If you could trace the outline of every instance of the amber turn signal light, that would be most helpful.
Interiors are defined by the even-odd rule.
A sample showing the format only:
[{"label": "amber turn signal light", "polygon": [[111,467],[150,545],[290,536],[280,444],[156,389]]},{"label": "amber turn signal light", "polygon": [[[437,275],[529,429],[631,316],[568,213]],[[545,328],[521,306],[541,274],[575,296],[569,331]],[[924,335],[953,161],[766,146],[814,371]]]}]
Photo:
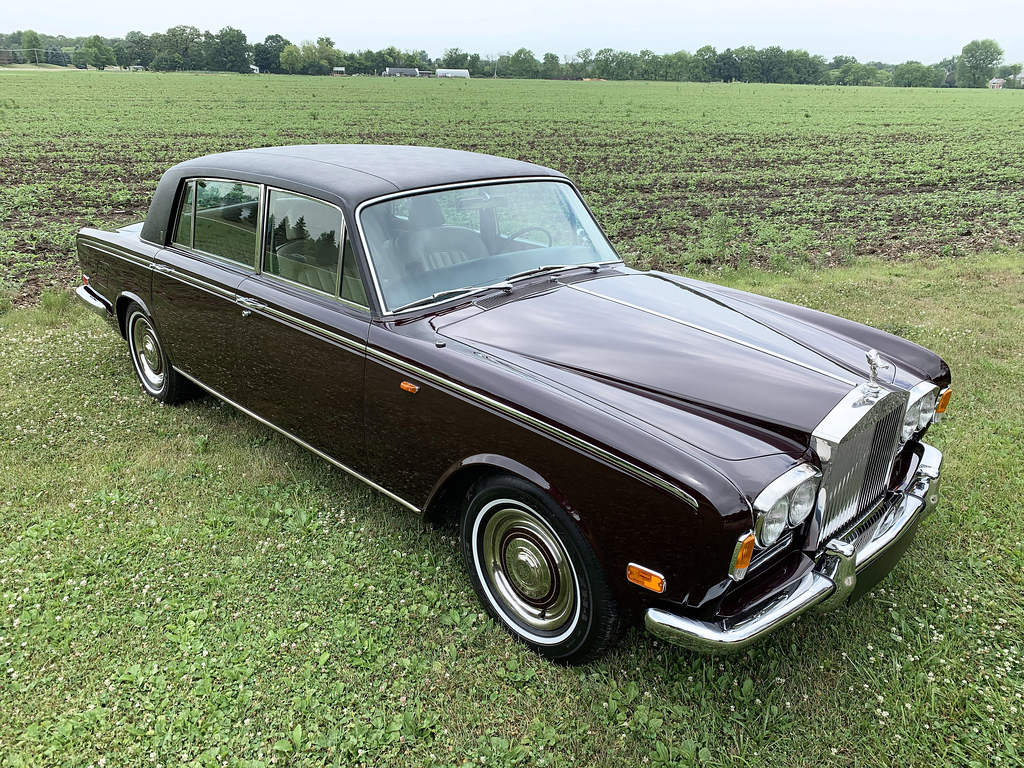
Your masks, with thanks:
[{"label": "amber turn signal light", "polygon": [[627,579],[633,583],[657,593],[664,593],[666,588],[665,577],[658,573],[633,563],[630,563],[627,568]]},{"label": "amber turn signal light", "polygon": [[745,571],[749,565],[753,555],[756,538],[754,535],[748,535],[742,542],[737,555],[734,568],[738,571]]},{"label": "amber turn signal light", "polygon": [[404,390],[411,393],[417,393],[420,388],[416,385],[407,381],[403,381],[399,387]]},{"label": "amber turn signal light", "polygon": [[951,398],[952,390],[948,388],[943,392],[939,401],[936,407],[936,412],[940,414],[945,413]]}]

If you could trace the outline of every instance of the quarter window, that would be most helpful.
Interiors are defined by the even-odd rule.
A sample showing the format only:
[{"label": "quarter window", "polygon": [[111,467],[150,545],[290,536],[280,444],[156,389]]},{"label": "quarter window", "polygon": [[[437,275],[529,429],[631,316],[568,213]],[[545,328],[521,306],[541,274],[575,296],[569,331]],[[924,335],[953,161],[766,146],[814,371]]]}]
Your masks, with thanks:
[{"label": "quarter window", "polygon": [[193,249],[252,268],[255,264],[259,215],[259,189],[257,185],[226,181],[197,180]]},{"label": "quarter window", "polygon": [[182,200],[173,240],[174,243],[188,248],[192,248],[192,224],[194,216],[194,182],[188,182]]}]

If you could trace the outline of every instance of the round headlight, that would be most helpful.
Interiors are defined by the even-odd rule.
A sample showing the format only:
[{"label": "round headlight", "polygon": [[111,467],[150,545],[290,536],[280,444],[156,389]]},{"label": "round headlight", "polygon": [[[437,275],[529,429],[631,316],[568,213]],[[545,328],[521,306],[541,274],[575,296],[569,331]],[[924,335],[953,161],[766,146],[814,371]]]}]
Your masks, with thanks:
[{"label": "round headlight", "polygon": [[758,544],[763,547],[770,546],[776,542],[785,528],[788,520],[789,512],[789,504],[787,498],[782,498],[776,502],[768,512],[761,514],[758,518],[755,531]]},{"label": "round headlight", "polygon": [[922,405],[920,399],[908,408],[903,425],[901,438],[903,442],[907,442],[919,428],[918,425],[921,415]]},{"label": "round headlight", "polygon": [[922,429],[930,424],[935,413],[937,402],[937,393],[933,391],[924,396],[921,400],[921,410],[918,423],[918,428]]},{"label": "round headlight", "polygon": [[812,479],[803,483],[796,488],[791,495],[788,517],[790,526],[797,526],[806,519],[814,508],[816,484]]}]

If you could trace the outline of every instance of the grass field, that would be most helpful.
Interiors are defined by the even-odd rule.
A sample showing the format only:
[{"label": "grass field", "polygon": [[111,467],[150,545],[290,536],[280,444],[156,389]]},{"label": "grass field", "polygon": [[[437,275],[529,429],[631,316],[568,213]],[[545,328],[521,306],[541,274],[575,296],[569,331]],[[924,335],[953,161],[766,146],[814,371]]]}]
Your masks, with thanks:
[{"label": "grass field", "polygon": [[0,71],[0,278],[34,292],[56,272],[70,281],[74,232],[84,224],[115,225],[142,218],[159,175],[171,164],[205,153],[253,146],[317,142],[417,143],[489,152],[555,167],[576,180],[620,251],[631,260],[655,266],[834,263],[859,255],[964,254],[1024,239],[1024,91],[839,88],[732,84],[411,80],[405,79],[160,75],[148,73]]},{"label": "grass field", "polygon": [[[1018,94],[600,83],[445,82],[127,75],[111,73],[0,73],[0,267],[10,298],[0,309],[0,758],[6,765],[289,765],[904,766],[1021,764],[1024,696],[1024,488],[1020,383],[1024,378],[1024,268],[1014,248],[1023,229]],[[951,362],[956,392],[949,416],[929,437],[946,455],[943,502],[892,576],[847,612],[805,618],[736,658],[701,657],[630,631],[610,657],[580,669],[558,668],[525,651],[485,618],[472,593],[452,530],[424,529],[410,514],[212,398],[169,409],[142,396],[118,336],[61,292],[47,293],[35,309],[9,310],[45,286],[73,283],[72,233],[83,223],[116,225],[142,216],[159,173],[172,162],[210,151],[267,143],[343,140],[418,142],[484,150],[553,165],[578,180],[620,248],[640,263],[696,264],[714,279],[867,322],[927,345]],[[928,189],[917,189],[915,166],[941,168]],[[843,269],[814,269],[830,250]],[[782,269],[763,272],[740,264],[746,258]],[[902,259],[855,258],[871,249]],[[906,226],[907,211],[935,227]]]}]

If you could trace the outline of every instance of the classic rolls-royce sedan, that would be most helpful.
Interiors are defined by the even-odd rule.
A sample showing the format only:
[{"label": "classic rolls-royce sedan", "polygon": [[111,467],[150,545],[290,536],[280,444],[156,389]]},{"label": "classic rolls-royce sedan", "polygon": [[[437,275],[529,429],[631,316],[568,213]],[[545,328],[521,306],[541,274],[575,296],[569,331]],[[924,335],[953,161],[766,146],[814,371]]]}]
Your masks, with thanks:
[{"label": "classic rolls-royce sedan", "polygon": [[174,165],[160,180],[145,221],[113,232],[83,229],[77,238],[83,278],[78,297],[121,332],[143,391],[170,404],[204,389],[425,518],[457,524],[471,584],[493,618],[538,653],[561,663],[582,663],[607,650],[621,627],[639,623],[661,639],[703,652],[742,649],[811,610],[833,610],[861,597],[893,568],[937,502],[941,454],[921,439],[948,407],[951,374],[943,360],[920,346],[872,328],[805,308],[671,274],[625,267],[573,184],[555,169],[480,154],[424,147],[319,145],[254,149],[211,155]]}]

